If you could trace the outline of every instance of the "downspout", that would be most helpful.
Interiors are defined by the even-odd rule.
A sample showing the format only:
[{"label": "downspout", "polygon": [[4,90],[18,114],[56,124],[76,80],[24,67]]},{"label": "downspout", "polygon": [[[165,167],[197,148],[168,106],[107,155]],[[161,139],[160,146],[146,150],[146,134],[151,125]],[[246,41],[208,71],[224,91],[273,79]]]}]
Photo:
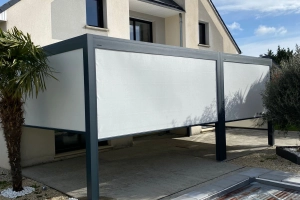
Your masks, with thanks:
[{"label": "downspout", "polygon": [[183,47],[183,30],[182,23],[183,25],[182,17],[182,13],[179,13],[180,25],[180,47]]}]

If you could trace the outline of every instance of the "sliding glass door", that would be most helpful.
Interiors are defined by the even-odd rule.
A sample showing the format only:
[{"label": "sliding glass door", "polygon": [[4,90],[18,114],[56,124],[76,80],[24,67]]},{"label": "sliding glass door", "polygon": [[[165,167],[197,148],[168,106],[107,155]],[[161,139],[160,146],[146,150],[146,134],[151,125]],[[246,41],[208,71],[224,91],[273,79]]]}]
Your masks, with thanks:
[{"label": "sliding glass door", "polygon": [[130,19],[130,40],[133,40],[147,42],[153,42],[152,35],[152,22],[145,21],[137,19],[131,18]]}]

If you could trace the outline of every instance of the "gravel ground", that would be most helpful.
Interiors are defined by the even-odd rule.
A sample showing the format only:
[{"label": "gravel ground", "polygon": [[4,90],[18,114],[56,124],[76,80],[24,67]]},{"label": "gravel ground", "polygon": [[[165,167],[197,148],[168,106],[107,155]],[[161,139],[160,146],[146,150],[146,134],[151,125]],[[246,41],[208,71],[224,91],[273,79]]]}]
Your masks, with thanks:
[{"label": "gravel ground", "polygon": [[248,167],[257,167],[269,169],[273,170],[277,170],[289,172],[297,174],[300,174],[300,166],[289,161],[277,155],[276,154],[276,149],[277,148],[273,147],[272,148],[268,148],[268,149],[253,153],[249,155],[228,161],[229,162],[234,164],[243,166]]},{"label": "gravel ground", "polygon": [[[48,188],[45,190],[41,189],[44,185],[31,179],[23,178],[23,186],[27,186],[35,188],[35,192],[32,193],[22,197],[19,197],[16,199],[21,200],[66,200],[70,199],[66,195],[46,186]],[[5,189],[11,187],[11,177],[9,171],[4,169],[0,168],[0,192]],[[11,200],[8,198],[6,198],[0,195],[0,200]]]}]

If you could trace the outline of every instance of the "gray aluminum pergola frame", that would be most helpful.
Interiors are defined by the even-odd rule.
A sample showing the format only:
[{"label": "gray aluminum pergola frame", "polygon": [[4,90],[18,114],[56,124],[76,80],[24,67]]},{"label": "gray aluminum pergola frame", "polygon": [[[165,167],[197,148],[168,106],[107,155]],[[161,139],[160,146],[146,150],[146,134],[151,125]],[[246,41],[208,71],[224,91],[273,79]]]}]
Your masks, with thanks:
[{"label": "gray aluminum pergola frame", "polygon": [[[247,64],[254,64],[272,66],[272,61],[269,59],[227,54],[209,51],[203,51],[171,46],[133,41],[87,34],[60,42],[44,47],[44,49],[47,53],[50,56],[78,49],[83,49],[84,69],[85,110],[85,117],[86,132],[77,132],[80,134],[86,134],[86,163],[87,185],[88,200],[95,200],[99,198],[99,178],[98,147],[97,111],[96,75],[95,49],[103,49],[128,52],[132,52],[150,54],[193,58],[211,60],[215,60],[217,64],[216,68],[217,92],[217,110],[218,120],[219,121],[197,125],[203,125],[215,123],[216,147],[216,161],[222,161],[226,159],[226,139],[224,85],[224,69],[223,65],[224,61]],[[271,121],[268,124],[268,144],[272,146],[274,145],[274,131]],[[39,127],[35,126],[35,128],[39,128],[55,130],[61,130],[49,127]],[[245,119],[232,120],[235,121],[240,121]],[[141,133],[133,133],[133,135],[138,134],[143,134]],[[191,127],[187,127],[189,132]],[[105,138],[105,140],[113,138]]]}]

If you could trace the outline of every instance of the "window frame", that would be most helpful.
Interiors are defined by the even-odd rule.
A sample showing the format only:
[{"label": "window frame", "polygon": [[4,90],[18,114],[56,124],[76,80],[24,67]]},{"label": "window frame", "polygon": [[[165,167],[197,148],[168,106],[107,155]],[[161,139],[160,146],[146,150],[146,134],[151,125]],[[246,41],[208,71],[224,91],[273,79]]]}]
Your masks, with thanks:
[{"label": "window frame", "polygon": [[[136,22],[141,22],[147,24],[151,25],[150,26],[150,41],[148,42],[153,43],[153,23],[151,21],[147,21],[135,18],[130,17],[129,20],[129,27],[130,25],[131,20],[133,23],[133,40],[136,41],[137,41],[136,38]],[[146,41],[142,41],[140,42],[144,42]]]},{"label": "window frame", "polygon": [[[98,27],[103,28],[104,28],[104,11],[103,0],[97,0],[97,9],[98,7],[97,11],[98,23]],[[100,15],[99,13],[100,10]]]},{"label": "window frame", "polygon": [[103,2],[104,0],[86,0],[86,1],[88,5],[88,1],[90,1],[91,4],[92,1],[96,1],[97,5],[97,23],[98,21],[97,25],[94,25],[90,23],[89,24],[88,17],[89,19],[88,14],[88,10],[86,11],[87,23],[88,26],[103,28],[105,28],[104,25],[104,2]]},{"label": "window frame", "polygon": [[[199,41],[198,40],[199,44],[200,45],[209,45],[209,24],[207,22],[199,21],[198,24],[198,31],[199,37],[198,35],[199,39],[198,37]],[[201,35],[203,32],[201,34],[201,30],[200,26],[203,26],[204,27],[204,40],[205,40],[203,44],[201,40],[203,39],[201,36]]]}]

